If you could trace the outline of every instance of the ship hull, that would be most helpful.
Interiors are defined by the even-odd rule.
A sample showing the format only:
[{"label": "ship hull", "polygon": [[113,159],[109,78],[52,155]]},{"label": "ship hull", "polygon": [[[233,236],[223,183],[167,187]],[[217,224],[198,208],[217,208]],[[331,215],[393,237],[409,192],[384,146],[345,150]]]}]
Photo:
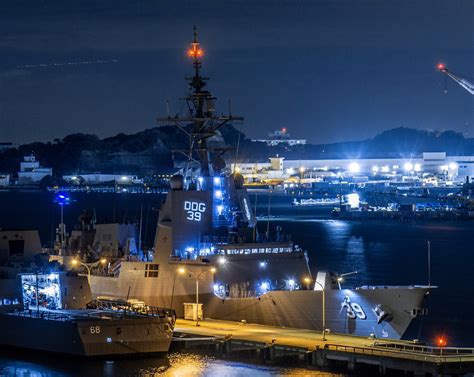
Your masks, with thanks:
[{"label": "ship hull", "polygon": [[154,317],[146,318],[120,319],[89,319],[74,321],[51,319],[51,312],[45,312],[45,316],[36,315],[27,311],[20,314],[1,314],[0,345],[77,356],[96,357],[114,355],[123,355],[157,353],[168,352],[171,343],[174,322],[161,318]]},{"label": "ship hull", "polygon": [[[325,290],[325,327],[334,333],[368,336],[374,333],[375,337],[397,339],[401,338],[415,316],[413,310],[422,307],[423,299],[428,291],[428,287],[381,287],[383,288],[344,289],[340,290],[330,289]],[[282,326],[317,330],[321,331],[323,327],[323,314],[322,307],[323,295],[322,291],[305,290],[285,291],[271,291],[257,297],[241,298],[219,298],[207,286],[203,285],[199,294],[199,302],[203,304],[204,318],[238,321],[276,326]],[[188,283],[171,278],[160,281],[149,281],[93,276],[91,276],[91,288],[94,296],[111,295],[122,298],[133,297],[143,301],[149,305],[170,307],[176,311],[178,317],[184,317],[184,303],[196,303],[195,288]],[[381,310],[388,314],[381,320]]]}]

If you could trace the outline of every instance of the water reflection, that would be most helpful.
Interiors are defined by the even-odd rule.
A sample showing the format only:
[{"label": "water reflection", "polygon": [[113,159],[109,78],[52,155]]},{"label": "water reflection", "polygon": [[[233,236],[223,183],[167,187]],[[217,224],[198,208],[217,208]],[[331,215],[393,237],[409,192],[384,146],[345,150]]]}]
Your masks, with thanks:
[{"label": "water reflection", "polygon": [[170,377],[190,377],[199,376],[234,377],[249,376],[256,377],[279,376],[297,377],[310,376],[334,377],[343,375],[299,368],[270,366],[231,360],[221,360],[211,357],[201,355],[173,353],[163,357],[120,359],[112,361],[74,359],[48,355],[26,357],[26,353],[3,355],[0,359],[0,376],[31,377],[99,376],[112,377],[153,377],[157,376]]}]

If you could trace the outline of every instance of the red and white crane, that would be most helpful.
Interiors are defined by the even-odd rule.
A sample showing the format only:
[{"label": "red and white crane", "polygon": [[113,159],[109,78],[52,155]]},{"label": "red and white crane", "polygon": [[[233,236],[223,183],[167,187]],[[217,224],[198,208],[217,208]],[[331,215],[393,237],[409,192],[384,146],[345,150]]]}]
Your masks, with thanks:
[{"label": "red and white crane", "polygon": [[441,63],[440,62],[437,66],[438,70],[446,75],[456,82],[465,89],[472,95],[474,95],[474,84],[473,84],[467,80],[453,73],[446,68],[445,64]]}]

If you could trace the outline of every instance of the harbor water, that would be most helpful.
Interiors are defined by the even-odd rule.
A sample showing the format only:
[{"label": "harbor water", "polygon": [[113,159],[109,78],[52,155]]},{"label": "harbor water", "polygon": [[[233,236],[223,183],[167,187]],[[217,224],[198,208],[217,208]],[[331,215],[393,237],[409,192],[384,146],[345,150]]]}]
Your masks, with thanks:
[{"label": "harbor water", "polygon": [[[312,273],[321,270],[345,273],[357,270],[358,274],[349,276],[342,284],[348,287],[367,285],[427,285],[430,279],[431,285],[435,286],[427,300],[429,316],[415,319],[409,328],[405,338],[431,343],[442,334],[452,346],[473,346],[474,322],[471,317],[473,310],[471,271],[474,264],[473,241],[474,222],[412,222],[408,223],[384,221],[353,222],[330,219],[330,208],[290,206],[290,197],[271,202],[269,222],[270,229],[279,224],[287,233],[292,234],[292,241],[308,251]],[[258,366],[197,356],[175,357],[170,357],[108,362],[94,362],[82,364],[78,368],[85,368],[80,375],[155,375],[152,373],[175,375],[252,375],[257,376],[280,375],[298,375],[298,369],[287,370],[276,367]],[[143,222],[142,244],[152,246],[159,208],[164,196],[153,194],[129,194],[71,193],[73,202],[63,209],[68,232],[84,209],[96,216],[98,222]],[[53,193],[34,191],[29,192],[11,191],[1,191],[0,196],[0,228],[38,228],[43,244],[51,244],[60,216],[60,210],[53,200]],[[5,353],[0,359],[0,375],[37,376],[56,376],[77,375],[78,370],[54,361],[28,357]],[[257,206],[257,216],[268,216],[268,198],[259,195]],[[431,275],[428,274],[427,241],[431,242]],[[267,224],[266,218],[259,224],[260,230],[265,231]],[[183,368],[193,366],[194,370],[182,373]],[[28,374],[21,372],[27,369],[36,372]],[[252,203],[256,197],[251,196]]]}]

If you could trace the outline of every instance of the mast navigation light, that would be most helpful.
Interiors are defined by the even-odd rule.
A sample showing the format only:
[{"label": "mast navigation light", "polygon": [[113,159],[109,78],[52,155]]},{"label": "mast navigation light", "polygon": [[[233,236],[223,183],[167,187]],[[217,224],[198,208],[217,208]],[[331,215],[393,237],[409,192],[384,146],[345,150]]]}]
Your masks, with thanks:
[{"label": "mast navigation light", "polygon": [[437,65],[437,69],[440,71],[444,71],[446,68],[444,63],[438,63]]},{"label": "mast navigation light", "polygon": [[187,53],[189,57],[198,58],[203,56],[204,54],[203,50],[199,47],[199,43],[193,43],[192,42],[190,50],[189,48]]}]

